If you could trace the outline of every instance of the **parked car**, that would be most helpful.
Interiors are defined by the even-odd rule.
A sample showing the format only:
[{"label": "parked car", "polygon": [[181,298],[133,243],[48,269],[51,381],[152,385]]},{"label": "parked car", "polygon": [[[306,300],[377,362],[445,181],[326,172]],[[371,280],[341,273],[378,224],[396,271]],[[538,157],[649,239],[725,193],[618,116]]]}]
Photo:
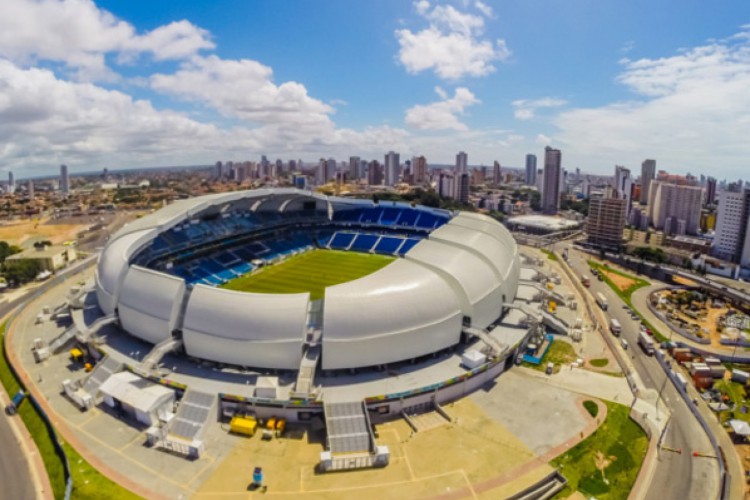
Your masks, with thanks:
[{"label": "parked car", "polygon": [[629,346],[629,345],[626,339],[623,338],[621,341],[622,348],[625,350],[627,350]]},{"label": "parked car", "polygon": [[546,374],[550,375],[553,373],[554,367],[554,363],[550,362],[547,365],[545,372]]}]

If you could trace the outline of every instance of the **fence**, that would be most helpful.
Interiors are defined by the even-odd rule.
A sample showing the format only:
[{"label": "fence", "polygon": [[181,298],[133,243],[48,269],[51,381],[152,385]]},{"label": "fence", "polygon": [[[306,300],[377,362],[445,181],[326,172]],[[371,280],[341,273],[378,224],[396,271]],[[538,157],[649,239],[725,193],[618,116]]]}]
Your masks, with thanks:
[{"label": "fence", "polygon": [[729,484],[731,480],[731,476],[726,469],[725,459],[721,448],[713,433],[709,427],[707,422],[700,413],[690,397],[685,386],[676,378],[676,374],[667,364],[662,353],[657,350],[655,357],[667,376],[673,384],[700,425],[710,442],[713,450],[716,456],[719,467],[721,485],[718,498],[722,500],[729,499],[730,491]]}]

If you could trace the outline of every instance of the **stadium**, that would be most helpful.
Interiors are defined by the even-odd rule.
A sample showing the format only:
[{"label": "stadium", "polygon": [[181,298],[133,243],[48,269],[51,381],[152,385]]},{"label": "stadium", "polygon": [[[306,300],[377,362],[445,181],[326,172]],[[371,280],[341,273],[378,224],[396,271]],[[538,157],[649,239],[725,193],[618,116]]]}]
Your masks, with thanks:
[{"label": "stadium", "polygon": [[[388,452],[376,446],[369,422],[430,410],[470,393],[499,375],[519,358],[532,337],[543,333],[542,322],[557,321],[517,297],[523,272],[519,251],[510,233],[494,219],[475,213],[455,212],[402,203],[330,197],[294,189],[264,189],[211,195],[176,202],[131,223],[112,236],[99,257],[92,291],[79,294],[88,305],[72,310],[77,341],[99,360],[89,377],[65,387],[66,395],[84,409],[104,401],[119,408],[137,406],[139,401],[118,401],[119,394],[150,390],[154,395],[166,387],[175,391],[180,402],[174,419],[151,435],[154,444],[194,457],[202,452],[201,429],[210,421],[211,408],[217,407],[222,417],[251,413],[261,418],[278,417],[294,422],[325,419],[328,456],[320,459],[324,469],[346,468],[354,462],[336,461],[336,457],[365,454],[356,467],[387,464]],[[124,384],[138,385],[133,377],[152,381],[157,388],[117,389]],[[154,426],[153,407],[140,409],[146,423]]]},{"label": "stadium", "polygon": [[[131,224],[113,237],[100,257],[96,281],[98,304],[105,314],[117,314],[124,330],[155,345],[181,331],[186,353],[193,357],[254,368],[297,370],[306,350],[320,344],[322,370],[348,369],[384,365],[427,355],[460,343],[462,327],[486,328],[499,318],[503,304],[514,299],[519,275],[518,252],[511,236],[501,225],[484,216],[462,213],[455,216],[445,211],[390,203],[375,205],[369,201],[334,199],[298,191],[274,190],[225,194],[178,202]],[[330,260],[343,282],[329,286],[319,299],[305,289],[305,269],[285,260],[299,259],[304,252],[327,252],[338,250]],[[284,292],[285,277],[299,286],[290,293],[264,293],[223,288],[255,272],[262,290]],[[275,280],[259,280],[284,265]],[[387,256],[370,261],[361,254]],[[361,258],[353,263],[348,253]]]}]

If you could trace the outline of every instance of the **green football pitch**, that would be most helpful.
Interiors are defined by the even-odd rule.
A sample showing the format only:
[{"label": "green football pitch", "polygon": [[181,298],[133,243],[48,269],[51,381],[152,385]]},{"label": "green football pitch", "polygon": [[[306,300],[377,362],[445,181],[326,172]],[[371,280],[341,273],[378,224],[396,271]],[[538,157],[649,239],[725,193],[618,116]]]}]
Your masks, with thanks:
[{"label": "green football pitch", "polygon": [[291,257],[280,263],[263,268],[251,274],[239,277],[224,284],[221,288],[240,291],[259,293],[293,293],[310,292],[312,300],[322,298],[326,287],[354,280],[380,269],[393,261],[394,257],[353,252],[328,250],[314,250],[300,255]]}]

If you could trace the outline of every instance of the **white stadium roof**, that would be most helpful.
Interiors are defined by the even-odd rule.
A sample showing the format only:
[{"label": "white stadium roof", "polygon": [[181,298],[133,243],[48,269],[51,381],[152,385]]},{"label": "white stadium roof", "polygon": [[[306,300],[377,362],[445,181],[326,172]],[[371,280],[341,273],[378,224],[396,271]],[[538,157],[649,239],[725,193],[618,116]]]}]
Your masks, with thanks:
[{"label": "white stadium roof", "polygon": [[[463,324],[484,329],[497,319],[504,303],[512,302],[516,294],[520,266],[517,247],[509,231],[492,218],[477,214],[461,213],[451,217],[449,212],[386,202],[381,206],[432,213],[448,219],[441,227],[414,236],[426,237],[402,257],[366,277],[326,288],[321,321],[311,319],[310,294],[257,294],[232,291],[199,284],[193,285],[166,272],[143,268],[130,263],[160,234],[191,219],[214,216],[230,206],[240,211],[303,211],[304,201],[316,201],[317,223],[356,231],[350,219],[338,224],[325,219],[325,213],[376,206],[370,201],[334,198],[293,189],[264,189],[217,194],[177,202],[132,223],[113,236],[103,251],[97,267],[96,286],[99,305],[107,315],[117,312],[123,329],[154,344],[170,337],[174,331],[181,331],[186,352],[191,356],[225,363],[258,368],[298,369],[308,333],[317,328],[322,344],[323,369],[342,369],[391,363],[435,352],[459,342]],[[362,231],[400,231],[396,227],[369,223]],[[408,236],[416,229],[402,228]]]}]

